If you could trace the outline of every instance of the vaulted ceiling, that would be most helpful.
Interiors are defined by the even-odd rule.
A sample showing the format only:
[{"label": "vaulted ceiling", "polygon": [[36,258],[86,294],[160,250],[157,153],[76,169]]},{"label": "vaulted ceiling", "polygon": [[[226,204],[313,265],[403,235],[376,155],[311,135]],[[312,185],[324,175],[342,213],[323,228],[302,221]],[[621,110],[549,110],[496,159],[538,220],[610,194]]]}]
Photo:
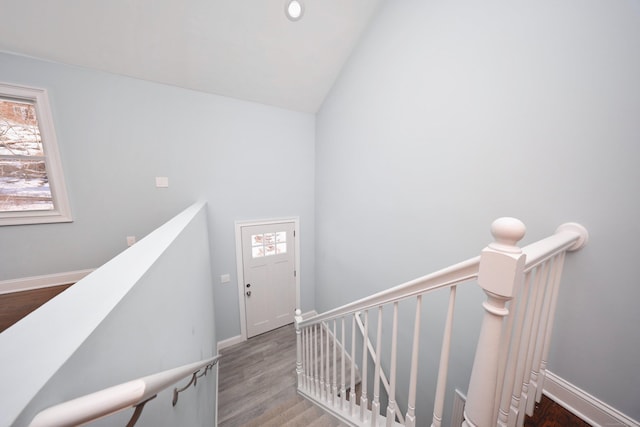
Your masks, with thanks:
[{"label": "vaulted ceiling", "polygon": [[0,0],[0,13],[3,22],[0,26],[0,50],[96,69],[161,83],[312,113],[317,111],[351,52],[382,0],[304,0],[304,16],[298,21],[292,23],[285,15],[285,0]]}]

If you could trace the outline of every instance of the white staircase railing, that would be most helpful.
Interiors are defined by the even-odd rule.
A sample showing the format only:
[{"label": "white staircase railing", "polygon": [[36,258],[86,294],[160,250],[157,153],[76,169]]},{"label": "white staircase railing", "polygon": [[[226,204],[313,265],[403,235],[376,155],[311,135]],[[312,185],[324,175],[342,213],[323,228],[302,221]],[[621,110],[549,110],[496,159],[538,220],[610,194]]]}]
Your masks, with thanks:
[{"label": "white staircase railing", "polygon": [[162,391],[187,377],[191,378],[188,384],[180,389],[174,387],[172,403],[174,407],[177,403],[179,394],[192,386],[196,387],[197,379],[206,375],[218,361],[219,355],[213,357],[123,383],[52,406],[39,412],[28,426],[31,427],[62,427],[83,425],[133,407],[134,411],[126,427],[133,427],[138,420],[146,403],[153,399]]},{"label": "white staircase railing", "polygon": [[[390,384],[388,379],[383,369],[382,368],[379,372],[381,382],[387,394],[390,398],[392,411],[391,414],[393,419],[397,419],[400,424],[404,426],[404,418],[403,413],[395,410],[395,384]],[[392,345],[392,349],[391,360],[391,366],[394,371],[392,373],[395,379],[395,362],[397,355],[397,308],[395,305],[393,315],[395,328],[392,334],[392,339],[396,344]],[[370,339],[367,338],[367,345],[368,353],[373,361],[377,360],[377,355],[381,352],[374,349]],[[361,312],[357,312],[355,318],[358,328],[363,338],[366,336],[364,326],[360,316]]]},{"label": "white staircase railing", "polygon": [[[515,245],[524,235],[525,225],[513,218],[500,218],[491,225],[495,240],[479,256],[428,275],[304,320],[296,313],[298,391],[350,425],[362,426],[427,425],[427,420],[416,421],[416,405],[426,403],[418,400],[417,391],[423,300],[439,289],[448,289],[448,300],[433,404],[432,427],[440,427],[443,418],[457,285],[476,280],[488,297],[482,305],[485,310],[469,385],[463,423],[466,427],[522,426],[525,414],[531,414],[535,403],[541,396],[558,289],[565,253],[583,247],[587,239],[586,228],[574,223],[565,224],[552,236],[521,249]],[[398,306],[403,299],[415,301],[412,338],[409,347],[398,348]],[[380,407],[380,381],[385,376],[382,370],[382,343],[390,343],[389,377],[386,410]],[[408,384],[399,384],[397,376],[398,352],[411,348]],[[404,420],[398,417],[397,387],[406,386],[407,406]],[[356,356],[361,352],[361,400],[356,403]],[[373,362],[373,386],[368,385],[369,355]],[[355,329],[361,312],[363,316],[361,342]],[[383,322],[383,310],[388,307],[392,310],[392,320]],[[383,335],[383,324],[391,327],[391,337]],[[375,323],[370,337],[370,316]],[[349,322],[351,326],[350,343],[347,335]],[[345,368],[347,360],[350,371],[348,375]],[[376,346],[372,353],[369,344]]]}]

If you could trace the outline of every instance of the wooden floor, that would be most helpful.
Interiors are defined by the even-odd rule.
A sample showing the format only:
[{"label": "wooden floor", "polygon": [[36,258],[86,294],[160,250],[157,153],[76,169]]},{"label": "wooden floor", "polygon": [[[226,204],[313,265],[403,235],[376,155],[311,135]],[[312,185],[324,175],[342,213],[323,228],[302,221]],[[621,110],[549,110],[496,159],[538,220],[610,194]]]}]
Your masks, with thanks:
[{"label": "wooden floor", "polygon": [[555,402],[544,395],[543,395],[540,403],[537,404],[532,417],[526,417],[524,427],[590,427],[590,425],[581,419],[571,413]]},{"label": "wooden floor", "polygon": [[[296,337],[293,325],[289,325],[250,339],[244,342],[222,350],[219,364],[218,427],[235,427],[242,426],[273,408],[296,397],[295,359],[296,355]],[[525,420],[524,427],[590,427],[587,423],[575,416],[544,395],[542,401],[536,405],[534,416]]]},{"label": "wooden floor", "polygon": [[55,296],[67,289],[71,284],[61,285],[31,290],[10,293],[0,295],[0,333],[8,328],[30,313],[35,310]]},{"label": "wooden floor", "polygon": [[269,409],[292,399],[297,396],[295,371],[296,349],[296,335],[292,324],[258,336],[226,349],[221,350],[221,358],[219,362],[218,427],[238,427],[261,415]]}]

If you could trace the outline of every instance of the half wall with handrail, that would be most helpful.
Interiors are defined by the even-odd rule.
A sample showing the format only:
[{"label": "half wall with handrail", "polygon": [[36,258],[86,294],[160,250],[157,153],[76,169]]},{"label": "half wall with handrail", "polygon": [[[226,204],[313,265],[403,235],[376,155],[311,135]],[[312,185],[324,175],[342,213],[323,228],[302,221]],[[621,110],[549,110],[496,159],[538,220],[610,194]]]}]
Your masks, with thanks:
[{"label": "half wall with handrail", "polygon": [[[3,394],[0,426],[28,426],[36,415],[47,408],[120,384],[128,383],[127,388],[142,390],[142,383],[130,379],[146,377],[199,361],[209,361],[216,356],[213,287],[210,264],[206,203],[196,203],[23,319],[0,334],[0,381],[10,392]],[[158,392],[158,397],[148,402],[137,425],[196,425],[213,424],[215,419],[216,373],[215,368],[205,381],[198,381],[198,387],[180,396],[180,404],[172,406],[173,391],[169,388]],[[131,411],[123,411],[91,424],[96,426],[126,425],[132,416]],[[176,381],[183,379],[199,369],[193,368],[194,372],[183,374]]]}]

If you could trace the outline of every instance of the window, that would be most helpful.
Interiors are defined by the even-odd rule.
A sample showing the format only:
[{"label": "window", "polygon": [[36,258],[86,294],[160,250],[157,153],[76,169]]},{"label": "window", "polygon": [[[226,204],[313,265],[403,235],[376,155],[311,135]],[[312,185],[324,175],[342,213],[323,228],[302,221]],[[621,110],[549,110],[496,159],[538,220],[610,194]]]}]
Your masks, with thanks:
[{"label": "window", "polygon": [[47,95],[44,90],[5,84],[0,84],[0,225],[32,224],[36,223],[69,222],[71,218],[56,140]]},{"label": "window", "polygon": [[251,235],[252,253],[252,257],[255,258],[279,254],[283,254],[287,252],[286,231],[270,233]]}]

